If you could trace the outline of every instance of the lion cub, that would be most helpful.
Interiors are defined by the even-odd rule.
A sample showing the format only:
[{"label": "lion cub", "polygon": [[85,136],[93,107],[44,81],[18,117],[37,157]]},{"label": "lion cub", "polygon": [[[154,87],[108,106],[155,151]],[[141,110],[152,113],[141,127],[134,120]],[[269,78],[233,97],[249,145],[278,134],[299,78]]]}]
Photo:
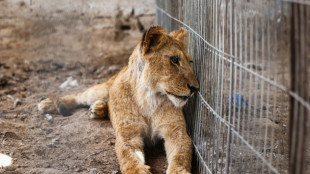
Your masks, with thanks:
[{"label": "lion cub", "polygon": [[128,66],[124,67],[121,71],[106,82],[92,87],[81,93],[59,97],[51,96],[38,104],[38,109],[42,112],[55,113],[59,113],[63,115],[70,115],[72,110],[77,107],[83,105],[90,105],[91,115],[92,118],[101,118],[109,115],[114,129],[116,133],[116,142],[115,147],[122,174],[149,174],[149,166],[145,165],[143,146],[146,140],[154,142],[157,139],[164,139],[168,163],[167,174],[181,174],[190,173],[191,168],[192,148],[192,143],[186,131],[186,125],[183,113],[182,108],[193,94],[199,88],[199,84],[191,66],[191,57],[186,51],[187,46],[186,41],[187,33],[184,29],[180,29],[167,34],[161,26],[155,26],[146,31],[130,57]]}]

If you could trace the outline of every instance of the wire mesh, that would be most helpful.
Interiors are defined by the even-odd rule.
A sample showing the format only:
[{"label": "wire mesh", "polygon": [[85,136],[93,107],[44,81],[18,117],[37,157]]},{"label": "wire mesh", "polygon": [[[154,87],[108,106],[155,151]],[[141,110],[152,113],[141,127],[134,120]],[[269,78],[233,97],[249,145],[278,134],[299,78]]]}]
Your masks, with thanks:
[{"label": "wire mesh", "polygon": [[[157,22],[169,32],[183,26],[189,33],[189,46],[188,50],[194,61],[193,67],[200,84],[200,89],[194,99],[189,102],[184,110],[188,126],[188,133],[192,137],[197,164],[198,173],[302,173],[310,170],[309,145],[305,143],[307,138],[309,129],[308,115],[310,108],[309,86],[310,68],[310,38],[310,11],[308,2],[302,1],[259,0],[255,1],[241,0],[196,0],[192,1],[180,0],[167,1],[163,0],[157,0]],[[294,4],[298,10],[292,11]],[[298,162],[304,164],[298,166]]]}]

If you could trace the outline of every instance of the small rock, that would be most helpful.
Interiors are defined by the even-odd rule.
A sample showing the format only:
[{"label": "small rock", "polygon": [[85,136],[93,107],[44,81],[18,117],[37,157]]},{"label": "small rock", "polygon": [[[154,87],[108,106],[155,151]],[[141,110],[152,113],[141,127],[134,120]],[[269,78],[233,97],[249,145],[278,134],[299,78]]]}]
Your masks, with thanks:
[{"label": "small rock", "polygon": [[20,118],[22,121],[26,119],[25,118],[28,116],[25,114],[24,114],[20,116]]},{"label": "small rock", "polygon": [[7,95],[7,98],[10,100],[14,101],[14,97],[10,95]]},{"label": "small rock", "polygon": [[43,163],[42,166],[44,168],[51,168],[51,164],[47,163]]},{"label": "small rock", "polygon": [[218,163],[221,164],[222,163],[222,159],[218,159]]},{"label": "small rock", "polygon": [[46,119],[49,121],[53,119],[53,117],[49,114],[45,114]]},{"label": "small rock", "polygon": [[120,172],[118,171],[113,170],[112,173],[113,174],[120,174]]},{"label": "small rock", "polygon": [[100,57],[104,55],[103,51],[102,53],[101,51],[98,55],[98,57]]},{"label": "small rock", "polygon": [[21,100],[19,99],[15,99],[14,103],[13,104],[13,108],[16,108],[17,106],[17,105],[21,104]]},{"label": "small rock", "polygon": [[82,168],[78,167],[73,170],[76,172],[82,172],[84,170]]},{"label": "small rock", "polygon": [[98,174],[98,172],[96,168],[92,168],[92,170],[91,168],[89,174]]},{"label": "small rock", "polygon": [[1,144],[2,146],[6,145],[6,139],[3,139],[2,143]]},{"label": "small rock", "polygon": [[94,66],[89,66],[87,69],[88,72],[90,73],[94,73],[96,71],[96,67]]},{"label": "small rock", "polygon": [[121,68],[121,66],[117,65],[111,65],[108,69],[108,71],[113,71],[122,69]]},{"label": "small rock", "polygon": [[108,144],[110,145],[114,145],[116,143],[112,141],[109,141]]},{"label": "small rock", "polygon": [[59,138],[54,138],[53,140],[52,138],[52,143],[55,144],[59,142]]},{"label": "small rock", "polygon": [[264,70],[264,65],[258,64],[258,65],[253,63],[249,63],[245,65],[247,66],[246,67],[250,69],[258,70],[259,71]]},{"label": "small rock", "polygon": [[59,139],[60,138],[55,138],[53,139],[52,139],[51,143],[50,143],[46,146],[51,147],[56,147],[57,143],[58,145]]},{"label": "small rock", "polygon": [[60,85],[59,88],[64,89],[70,89],[72,87],[78,86],[78,83],[76,79],[75,81],[72,77],[68,77],[67,80]]}]

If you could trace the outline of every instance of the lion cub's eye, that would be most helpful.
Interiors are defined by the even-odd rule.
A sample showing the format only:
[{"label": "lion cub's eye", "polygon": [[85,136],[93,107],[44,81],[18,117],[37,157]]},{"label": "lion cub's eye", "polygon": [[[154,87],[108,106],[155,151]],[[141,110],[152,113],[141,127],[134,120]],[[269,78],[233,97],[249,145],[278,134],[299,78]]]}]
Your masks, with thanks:
[{"label": "lion cub's eye", "polygon": [[179,60],[178,56],[171,56],[170,59],[172,63],[179,65]]}]

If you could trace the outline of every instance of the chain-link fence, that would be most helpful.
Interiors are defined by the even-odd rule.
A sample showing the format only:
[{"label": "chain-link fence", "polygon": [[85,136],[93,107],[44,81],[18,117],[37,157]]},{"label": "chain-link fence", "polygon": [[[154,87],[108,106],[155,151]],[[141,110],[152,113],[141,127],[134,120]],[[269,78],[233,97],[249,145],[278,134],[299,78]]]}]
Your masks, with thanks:
[{"label": "chain-link fence", "polygon": [[310,173],[310,145],[306,141],[310,135],[309,129],[310,88],[310,1],[258,0],[254,1],[244,0],[175,0],[171,1],[157,0],[157,22],[169,31],[182,27],[189,31],[189,51],[194,61],[194,70],[200,82],[200,89],[195,98],[190,101],[185,110],[189,133],[192,138],[199,173]]}]

